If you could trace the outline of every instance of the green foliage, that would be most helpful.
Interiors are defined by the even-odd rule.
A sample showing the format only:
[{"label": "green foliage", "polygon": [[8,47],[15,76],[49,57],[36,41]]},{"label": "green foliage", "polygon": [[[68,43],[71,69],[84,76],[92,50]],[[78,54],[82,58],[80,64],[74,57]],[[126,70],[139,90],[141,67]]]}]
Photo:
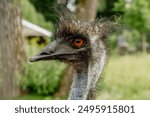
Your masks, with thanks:
[{"label": "green foliage", "polygon": [[109,45],[108,43],[109,49],[110,50],[114,50],[117,46],[117,35],[114,34],[110,36],[108,40],[109,40]]},{"label": "green foliage", "polygon": [[19,100],[51,100],[55,99],[51,96],[47,96],[34,94],[28,94],[26,95],[17,97],[17,98],[14,99],[17,100],[15,99]]},{"label": "green foliage", "polygon": [[54,7],[57,6],[57,0],[30,0],[30,1],[35,7],[38,12],[42,13],[47,21],[56,22],[57,17],[56,12],[55,10],[54,12]]},{"label": "green foliage", "polygon": [[140,35],[138,31],[136,30],[124,30],[123,33],[123,35],[128,43],[129,43],[130,47],[136,47],[138,42],[140,41]]},{"label": "green foliage", "polygon": [[[25,65],[25,74],[21,80],[21,86],[23,90],[33,94],[33,93],[35,94],[42,95],[46,95],[54,93],[58,87],[60,81],[63,76],[66,65],[57,61],[48,61],[42,62],[43,61],[39,62],[30,64],[31,63],[29,63]],[[27,52],[28,58],[34,55],[39,51],[39,48],[42,48],[46,45],[42,45],[38,46],[36,42],[38,38],[32,38],[34,39],[30,40],[26,49],[27,49]]]},{"label": "green foliage", "polygon": [[[122,16],[120,17],[124,25],[125,23],[126,27],[128,27],[129,30],[124,36],[129,43],[132,47],[138,44],[136,43],[139,42],[146,43],[147,39],[143,39],[145,38],[141,35],[145,34],[150,31],[150,17],[149,13],[150,9],[150,4],[149,0],[117,0],[119,1],[115,3],[114,11],[118,11],[122,12]],[[145,48],[144,46],[141,48]]]},{"label": "green foliage", "polygon": [[116,3],[115,6],[115,10],[119,10],[124,12],[122,19],[125,24],[128,24],[128,26],[137,30],[140,32],[145,32],[146,30],[150,30],[150,17],[149,13],[150,9],[150,4],[149,0],[130,0],[131,2],[131,3],[120,0],[118,0],[120,1]]},{"label": "green foliage", "polygon": [[22,78],[21,85],[24,91],[25,90],[31,92],[29,93],[34,93],[47,95],[55,92],[56,88],[57,88],[61,77],[63,76],[65,65],[61,63],[57,62],[53,62],[55,61],[51,62],[43,62],[39,63],[27,64],[25,71],[25,76]]},{"label": "green foliage", "polygon": [[22,17],[27,20],[31,22],[40,26],[49,30],[52,30],[53,26],[53,25],[50,21],[46,21],[44,18],[43,14],[37,12],[35,8],[29,1],[30,0],[14,0],[14,3],[18,5],[18,7],[19,5],[22,12]]},{"label": "green foliage", "polygon": [[115,20],[116,16],[119,16],[117,15],[122,13],[122,12],[118,10],[119,11],[115,11],[113,10],[114,6],[114,3],[118,1],[119,0],[99,0],[99,4],[97,16],[98,17],[102,18],[100,17],[106,17],[110,19],[111,20]]},{"label": "green foliage", "polygon": [[[123,30],[120,36],[122,36],[128,43],[130,47],[131,48],[135,48],[139,42],[140,40],[140,33],[136,30]],[[118,35],[114,34],[110,36],[109,35],[108,41],[109,39],[108,43],[108,47],[111,55],[112,54],[116,54],[117,49],[116,51],[117,43]]]},{"label": "green foliage", "polygon": [[[100,93],[99,97],[96,98],[99,99],[131,99],[129,100],[136,99],[150,99],[150,84],[149,86],[150,78],[149,70],[150,68],[150,55],[143,55],[139,54],[141,55],[134,55],[130,56],[128,55],[120,57],[116,56],[110,57],[110,59],[107,67],[105,73],[105,77],[102,84],[104,88],[103,89]],[[100,84],[101,86],[101,83]]]}]

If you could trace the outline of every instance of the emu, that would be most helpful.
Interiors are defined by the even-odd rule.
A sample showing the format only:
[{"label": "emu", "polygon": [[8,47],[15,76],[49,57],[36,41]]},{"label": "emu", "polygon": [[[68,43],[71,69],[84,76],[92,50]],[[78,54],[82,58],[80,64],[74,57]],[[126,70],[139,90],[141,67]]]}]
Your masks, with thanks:
[{"label": "emu", "polygon": [[106,39],[109,32],[111,26],[109,22],[110,21],[103,21],[105,20],[100,21],[98,20],[94,22],[84,22],[80,21],[69,14],[67,13],[62,14],[64,15],[60,15],[60,16],[53,38],[54,36],[53,42],[49,44],[45,47],[37,54],[34,56],[30,58],[30,62],[32,62],[44,60],[58,60],[69,64],[73,66],[74,70],[74,75],[70,93],[69,96],[68,100],[86,100],[95,99],[96,95],[96,85],[102,73],[107,62],[107,39]]}]

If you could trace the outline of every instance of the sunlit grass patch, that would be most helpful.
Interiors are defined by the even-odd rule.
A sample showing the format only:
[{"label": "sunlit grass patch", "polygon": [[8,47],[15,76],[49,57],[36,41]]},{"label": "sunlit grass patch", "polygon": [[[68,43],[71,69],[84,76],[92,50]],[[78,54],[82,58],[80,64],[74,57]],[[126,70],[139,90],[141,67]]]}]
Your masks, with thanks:
[{"label": "sunlit grass patch", "polygon": [[131,55],[125,55],[127,56],[115,57],[110,57],[109,63],[108,65],[104,77],[105,75],[104,82],[103,80],[104,87],[97,99],[150,99],[150,55],[135,55],[129,56]]}]

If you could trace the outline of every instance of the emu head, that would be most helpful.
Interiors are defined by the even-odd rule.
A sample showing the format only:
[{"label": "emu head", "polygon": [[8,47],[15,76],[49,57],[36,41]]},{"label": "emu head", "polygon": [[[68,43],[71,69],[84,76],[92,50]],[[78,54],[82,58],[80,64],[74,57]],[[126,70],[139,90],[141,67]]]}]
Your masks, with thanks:
[{"label": "emu head", "polygon": [[105,39],[107,35],[108,31],[107,22],[104,22],[98,21],[94,23],[93,21],[92,23],[80,22],[79,20],[71,19],[64,17],[60,17],[60,20],[55,32],[54,33],[53,42],[49,44],[44,48],[37,54],[31,58],[30,57],[30,62],[33,62],[43,60],[58,60],[63,61],[69,63],[73,63],[74,66],[77,63],[79,63],[87,61],[88,59],[92,59],[93,60],[97,59],[96,55],[101,51],[104,49],[106,49],[106,43]]},{"label": "emu head", "polygon": [[91,91],[95,92],[95,86],[98,80],[106,62],[106,35],[107,37],[109,27],[108,22],[102,21],[98,21],[90,23],[86,22],[81,22],[78,20],[71,17],[60,16],[60,19],[55,32],[54,35],[54,41],[41,50],[37,55],[33,56],[30,60],[32,62],[44,60],[58,60],[71,64],[75,69],[74,82],[73,80],[72,88],[69,99],[90,99],[93,97],[93,93],[91,93]]}]

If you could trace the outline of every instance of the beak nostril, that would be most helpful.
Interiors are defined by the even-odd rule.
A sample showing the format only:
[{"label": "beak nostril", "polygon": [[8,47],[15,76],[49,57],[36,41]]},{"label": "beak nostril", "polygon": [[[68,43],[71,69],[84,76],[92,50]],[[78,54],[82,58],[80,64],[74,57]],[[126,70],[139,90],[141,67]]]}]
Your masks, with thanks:
[{"label": "beak nostril", "polygon": [[40,55],[48,55],[48,53],[47,52],[44,52],[40,53]]},{"label": "beak nostril", "polygon": [[40,55],[49,55],[53,53],[54,53],[54,49],[52,49],[52,47],[47,46],[41,51]]},{"label": "beak nostril", "polygon": [[48,55],[48,53],[44,52],[43,52],[39,55]]},{"label": "beak nostril", "polygon": [[43,51],[38,55],[49,55],[53,53],[55,52],[51,50],[52,51],[48,50],[50,51],[45,50]]},{"label": "beak nostril", "polygon": [[55,52],[53,51],[48,52],[51,54],[52,54]]}]

